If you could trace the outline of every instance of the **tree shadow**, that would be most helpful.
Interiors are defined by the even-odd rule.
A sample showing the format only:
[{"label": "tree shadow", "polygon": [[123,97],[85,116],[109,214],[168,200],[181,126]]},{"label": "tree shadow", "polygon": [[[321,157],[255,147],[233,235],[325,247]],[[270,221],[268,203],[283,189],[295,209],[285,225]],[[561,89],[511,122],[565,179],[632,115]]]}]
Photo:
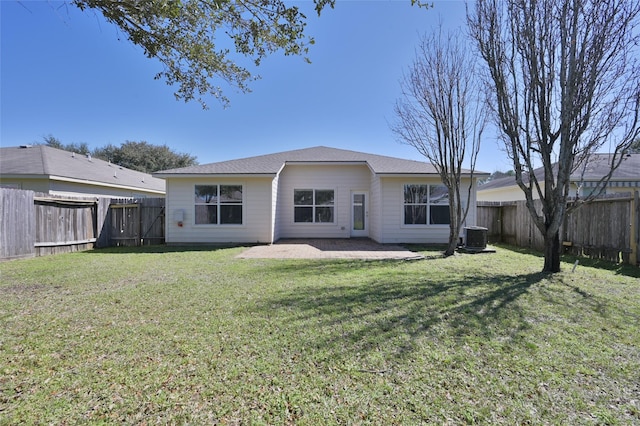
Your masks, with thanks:
[{"label": "tree shadow", "polygon": [[[530,326],[526,314],[516,301],[548,275],[537,273],[518,276],[499,275],[487,277],[469,277],[437,282],[426,273],[420,276],[414,272],[405,272],[399,267],[383,276],[373,275],[355,285],[351,284],[306,286],[280,292],[258,305],[259,314],[267,315],[275,310],[285,315],[287,327],[298,327],[295,331],[299,337],[301,347],[319,349],[333,357],[340,358],[347,352],[360,353],[384,352],[395,358],[413,353],[421,342],[445,339],[486,341],[492,339],[509,340],[518,338],[519,334]],[[370,269],[377,266],[373,261],[340,265],[333,262],[328,264],[281,265],[285,270],[293,266],[297,272],[311,275],[344,274],[349,268],[356,269],[363,267]]]},{"label": "tree shadow", "polygon": [[[586,315],[597,314],[603,318],[608,318],[613,307],[611,303],[589,292],[571,280],[566,280],[561,278],[556,282],[560,285],[552,286],[545,286],[541,287],[538,293],[541,299],[557,307],[564,307],[567,311],[575,309],[576,299],[582,308],[581,313]],[[631,316],[630,321],[635,320]],[[566,292],[567,288],[571,292]]]},{"label": "tree shadow", "polygon": [[[584,256],[577,256],[566,253],[561,256],[562,262],[572,265],[575,261],[579,261],[579,266],[588,267],[592,267],[598,269],[606,270],[614,272],[618,275],[622,275],[636,278],[640,278],[640,267],[629,264],[612,262],[604,259],[591,258]],[[497,247],[517,253],[534,256],[540,258],[544,257],[544,253],[532,249],[519,247],[502,243],[494,244]],[[564,270],[571,269],[571,266],[563,265]]]},{"label": "tree shadow", "polygon": [[81,253],[90,255],[95,254],[103,254],[107,253],[116,254],[138,254],[155,253],[159,254],[170,253],[199,252],[213,252],[233,248],[244,247],[248,247],[251,245],[238,245],[237,243],[223,244],[171,245],[155,245],[133,246],[123,246],[98,248],[81,252]]},{"label": "tree shadow", "polygon": [[562,260],[570,264],[578,261],[578,267],[590,267],[610,271],[616,274],[636,278],[640,278],[640,267],[623,263],[615,263],[608,260],[600,259],[592,259],[588,257],[569,255],[563,255]]}]

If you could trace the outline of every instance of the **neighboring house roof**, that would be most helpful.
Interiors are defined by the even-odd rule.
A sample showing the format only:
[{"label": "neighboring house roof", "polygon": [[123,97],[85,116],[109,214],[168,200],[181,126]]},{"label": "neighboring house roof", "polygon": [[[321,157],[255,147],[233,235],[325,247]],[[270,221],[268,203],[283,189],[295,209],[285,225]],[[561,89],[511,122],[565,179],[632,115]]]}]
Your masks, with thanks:
[{"label": "neighboring house roof", "polygon": [[[375,174],[429,174],[438,175],[434,166],[430,163],[371,154],[321,146],[308,148],[221,162],[155,172],[154,176],[169,177],[184,175],[276,175],[287,164],[324,164],[328,163],[343,164],[352,164],[357,163],[366,164]],[[464,173],[470,173],[466,169]],[[475,174],[482,174],[480,171]]]},{"label": "neighboring house roof", "polygon": [[77,182],[87,184],[92,184],[123,188],[132,188],[150,192],[165,193],[165,181],[154,177],[149,174],[132,170],[98,159],[42,145],[11,147],[0,147],[0,176],[6,178],[44,178]]},{"label": "neighboring house roof", "polygon": [[[582,166],[571,175],[571,180],[577,182],[581,180],[590,181],[595,180],[599,180],[609,172],[611,165],[613,154],[596,154],[591,156],[588,162],[584,168],[584,175],[582,175],[583,171]],[[640,180],[640,154],[625,154],[618,168],[613,173],[611,177],[611,181],[635,181]]]},{"label": "neighboring house roof", "polygon": [[[611,166],[612,154],[592,154],[584,167],[579,167],[571,174],[571,182],[592,181],[598,181],[609,172]],[[610,181],[614,182],[619,181],[640,181],[640,154],[625,154],[619,166],[612,174]],[[516,185],[515,176],[509,176],[493,180],[479,186],[478,190],[481,191],[504,188]],[[534,170],[534,174],[540,183],[544,183],[544,170],[542,167]],[[523,181],[528,184],[529,178],[528,174],[523,174]]]},{"label": "neighboring house roof", "polygon": [[[503,188],[512,186],[516,185],[515,176],[506,176],[501,178],[495,179],[485,183],[479,185],[478,190],[486,190]],[[539,182],[544,182],[544,168],[539,168],[534,170],[534,174]],[[529,181],[529,173],[523,173],[523,182],[528,183]]]}]

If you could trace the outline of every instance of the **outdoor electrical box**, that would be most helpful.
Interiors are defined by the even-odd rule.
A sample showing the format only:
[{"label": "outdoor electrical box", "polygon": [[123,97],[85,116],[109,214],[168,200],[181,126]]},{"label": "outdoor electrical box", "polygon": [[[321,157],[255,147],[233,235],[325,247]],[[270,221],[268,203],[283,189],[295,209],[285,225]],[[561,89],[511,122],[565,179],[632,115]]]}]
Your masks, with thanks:
[{"label": "outdoor electrical box", "polygon": [[180,209],[174,211],[174,220],[177,224],[177,225],[181,227],[183,226],[184,218],[184,214],[185,214],[184,210]]}]

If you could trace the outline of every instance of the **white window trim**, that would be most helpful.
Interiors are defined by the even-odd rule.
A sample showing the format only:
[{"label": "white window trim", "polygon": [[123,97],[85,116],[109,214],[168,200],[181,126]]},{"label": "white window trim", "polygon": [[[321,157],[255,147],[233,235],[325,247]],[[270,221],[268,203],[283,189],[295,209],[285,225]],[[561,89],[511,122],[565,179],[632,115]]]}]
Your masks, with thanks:
[{"label": "white window trim", "polygon": [[[293,212],[291,220],[294,226],[312,226],[316,227],[327,226],[335,226],[337,223],[337,207],[338,203],[337,201],[338,195],[337,197],[338,192],[336,188],[308,187],[302,187],[300,188],[293,188],[292,198],[294,199],[293,206]],[[309,205],[295,205],[295,191],[306,191],[310,190],[314,192],[314,202],[315,204],[315,191],[333,191],[334,196],[333,209],[333,222],[295,222],[295,207],[309,207]],[[313,207],[313,217],[315,220],[315,211],[316,205],[312,204],[311,207]]]},{"label": "white window trim", "polygon": [[[400,227],[410,229],[445,228],[449,228],[450,224],[405,224],[404,209],[405,205],[404,200],[404,187],[407,185],[427,185],[427,192],[428,196],[427,207],[427,220],[429,216],[429,210],[431,206],[430,199],[430,194],[429,187],[434,186],[439,186],[444,185],[442,182],[438,183],[432,183],[418,182],[412,181],[410,182],[402,182],[400,189],[401,198],[400,209]],[[448,205],[450,208],[450,204],[445,204]]]},{"label": "white window trim", "polygon": [[195,186],[218,186],[218,197],[219,199],[220,186],[240,186],[242,189],[242,202],[234,205],[242,205],[242,223],[237,224],[217,223],[208,223],[200,224],[196,223],[195,210],[195,206],[200,205],[217,205],[218,210],[217,215],[219,222],[220,214],[220,207],[221,205],[219,201],[215,204],[209,203],[197,203],[193,202],[194,215],[193,220],[193,226],[200,228],[210,227],[208,228],[219,227],[245,227],[246,210],[245,206],[246,206],[245,192],[246,186],[244,183],[233,182],[223,183],[198,183],[194,184],[192,194],[195,194]]}]

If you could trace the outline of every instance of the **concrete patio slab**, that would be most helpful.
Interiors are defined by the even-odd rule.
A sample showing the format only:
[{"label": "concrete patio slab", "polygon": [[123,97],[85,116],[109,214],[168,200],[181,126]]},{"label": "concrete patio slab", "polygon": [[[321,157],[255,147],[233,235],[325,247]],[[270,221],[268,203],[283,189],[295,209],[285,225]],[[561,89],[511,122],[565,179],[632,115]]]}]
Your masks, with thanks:
[{"label": "concrete patio slab", "polygon": [[411,260],[422,259],[423,256],[398,245],[379,244],[369,239],[359,239],[292,239],[280,240],[273,244],[250,247],[237,256],[238,258],[251,259],[265,258],[276,259],[353,259],[376,260],[394,259],[399,260]]}]

